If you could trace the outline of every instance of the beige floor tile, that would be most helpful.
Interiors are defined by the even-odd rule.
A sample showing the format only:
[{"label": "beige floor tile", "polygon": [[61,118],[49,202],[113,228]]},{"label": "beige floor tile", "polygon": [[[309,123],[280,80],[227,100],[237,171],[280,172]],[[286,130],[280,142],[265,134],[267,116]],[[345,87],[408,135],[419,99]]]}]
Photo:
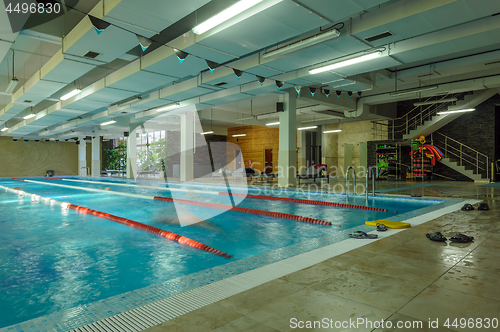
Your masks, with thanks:
[{"label": "beige floor tile", "polygon": [[[321,321],[326,318],[330,324],[329,320],[338,321],[346,321],[359,319],[376,320],[385,319],[391,315],[390,311],[385,310],[325,293],[306,288],[280,300],[272,303],[248,315],[249,317],[282,331],[294,331],[299,330],[292,324],[301,321]],[[372,329],[361,328],[351,330],[354,331],[369,331]],[[325,330],[323,329],[303,329],[306,330]],[[352,329],[345,329],[346,332]],[[295,319],[298,321],[291,321]]]},{"label": "beige floor tile", "polygon": [[277,332],[279,331],[269,326],[265,325],[250,318],[246,316],[241,317],[212,331],[215,332],[236,332],[240,331],[249,332]]},{"label": "beige floor tile", "polygon": [[452,269],[439,279],[432,285],[438,288],[441,287],[466,293],[495,300],[500,301],[500,289],[498,286],[498,274],[462,267],[457,267]]},{"label": "beige floor tile", "polygon": [[428,261],[436,263],[452,264],[452,265],[457,263],[471,252],[469,249],[463,248],[458,248],[450,246],[446,243],[440,242],[433,242],[426,238],[425,240],[416,240],[391,249],[388,253],[399,256],[404,257]]},{"label": "beige floor tile", "polygon": [[429,321],[424,321],[411,317],[397,313],[389,318],[384,324],[383,327],[375,329],[374,332],[382,332],[405,331],[439,332],[454,331],[447,328],[437,325],[437,327],[431,326],[429,325]]},{"label": "beige floor tile", "polygon": [[228,308],[244,315],[256,310],[261,307],[291,294],[300,290],[304,287],[300,285],[281,280],[274,280],[230,297],[218,302],[219,305]]},{"label": "beige floor tile", "polygon": [[[451,322],[456,318],[460,319],[463,318],[467,319],[488,318],[498,317],[499,314],[500,302],[448,289],[431,286],[402,308],[399,313],[420,319],[424,321],[439,319],[439,325],[444,326],[447,319]],[[477,329],[470,329],[452,328],[453,330],[462,331],[477,331]]]},{"label": "beige floor tile", "polygon": [[386,253],[383,253],[370,260],[361,263],[354,266],[354,269],[392,277],[396,277],[411,282],[429,282],[436,279],[453,266],[452,264],[440,263],[436,263],[419,259],[408,258]]},{"label": "beige floor tile", "polygon": [[215,304],[211,304],[163,323],[150,329],[145,330],[145,332],[189,332],[210,331],[227,324],[243,316],[242,315],[227,308]]},{"label": "beige floor tile", "polygon": [[484,271],[494,273],[500,273],[500,257],[496,255],[491,255],[485,250],[483,251],[474,251],[465,257],[462,261],[457,264],[457,267],[465,267]]},{"label": "beige floor tile", "polygon": [[395,312],[423,290],[429,285],[431,281],[423,282],[412,281],[396,278],[355,270],[349,270],[345,271],[331,272],[331,278],[322,281],[310,286],[311,289],[327,293],[366,304],[372,305]]}]

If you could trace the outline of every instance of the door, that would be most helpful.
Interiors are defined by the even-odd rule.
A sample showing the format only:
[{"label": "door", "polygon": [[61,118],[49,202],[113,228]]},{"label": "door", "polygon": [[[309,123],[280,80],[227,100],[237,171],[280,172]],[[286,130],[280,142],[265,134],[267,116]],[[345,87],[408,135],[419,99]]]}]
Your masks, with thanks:
[{"label": "door", "polygon": [[272,173],[273,171],[273,164],[272,149],[265,149],[265,163],[264,172],[267,173]]}]

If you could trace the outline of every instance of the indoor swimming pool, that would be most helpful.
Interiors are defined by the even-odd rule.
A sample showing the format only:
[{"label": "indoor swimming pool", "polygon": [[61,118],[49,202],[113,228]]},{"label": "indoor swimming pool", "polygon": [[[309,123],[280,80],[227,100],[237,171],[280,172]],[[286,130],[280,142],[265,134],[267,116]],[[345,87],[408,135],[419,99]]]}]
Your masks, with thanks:
[{"label": "indoor swimming pool", "polygon": [[[421,214],[442,205],[444,200],[397,198],[370,196],[367,205],[364,195],[349,196],[349,204],[388,210],[384,211],[338,206],[310,204],[263,198],[245,198],[237,195],[229,197],[225,186],[190,185],[175,184],[139,183],[129,180],[99,180],[75,178],[66,178],[59,180],[39,178],[24,178],[34,182],[0,179],[0,291],[2,295],[0,329],[44,316],[50,316],[54,326],[80,312],[89,304],[162,283],[167,283],[172,290],[167,296],[218,280],[275,261],[346,239],[353,230],[371,230],[364,221],[381,219],[404,220],[406,216]],[[86,213],[65,208],[65,204],[80,206],[115,216],[128,219],[183,236],[232,255],[229,259],[146,232]],[[262,189],[230,187],[231,193],[320,201],[342,204],[346,203],[345,195],[311,193],[268,191]],[[206,203],[201,205],[180,204],[180,208],[204,221],[182,228],[176,221],[179,204],[152,199],[151,196]],[[230,207],[233,203],[241,208],[280,213],[273,216],[212,209],[209,204],[221,204]],[[147,303],[148,299],[134,299],[126,307],[109,309],[108,315]],[[300,216],[324,221],[332,225],[326,225],[303,222],[280,216]],[[73,326],[85,323],[72,321]]]}]

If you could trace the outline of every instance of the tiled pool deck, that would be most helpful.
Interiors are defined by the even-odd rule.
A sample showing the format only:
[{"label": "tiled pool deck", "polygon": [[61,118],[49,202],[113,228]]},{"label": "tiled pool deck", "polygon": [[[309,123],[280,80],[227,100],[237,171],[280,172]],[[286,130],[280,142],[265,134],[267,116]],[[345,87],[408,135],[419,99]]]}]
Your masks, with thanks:
[{"label": "tiled pool deck", "polygon": [[[155,285],[66,311],[30,321],[0,331],[64,331],[94,322],[155,301],[181,293],[187,290],[202,286],[309,251],[332,244],[346,238],[350,230],[343,230],[340,235],[329,236],[284,248],[265,254],[238,261],[191,275]],[[250,314],[254,312],[258,312],[276,301],[284,300],[279,296],[264,296],[267,300],[262,302],[262,308],[245,306],[246,301],[239,302],[238,298],[255,298],[260,289],[275,288],[272,284],[276,284],[278,290],[287,285],[292,289],[297,289],[296,293],[305,292],[306,298],[313,293],[321,297],[321,292],[325,292],[330,296],[329,292],[319,290],[315,288],[322,279],[313,278],[310,284],[302,284],[312,278],[303,276],[305,281],[289,280],[292,275],[303,273],[303,270],[280,278],[211,305],[196,310],[186,315],[175,318],[159,326],[152,328],[151,331],[181,331],[200,330],[207,331],[219,328],[233,331],[242,330],[248,331],[251,326],[255,325],[258,331],[265,330],[289,330],[289,318],[284,311],[281,321],[278,316],[273,319],[277,325],[269,324]],[[435,185],[418,186],[414,183],[377,183],[377,190],[389,189],[391,194],[401,195],[416,194],[434,197],[452,197],[462,199],[485,199],[491,201],[490,206],[494,207],[495,190],[499,192],[500,188],[482,187],[469,183],[440,182]],[[393,243],[403,247],[407,242],[416,241],[421,244],[423,257],[418,257],[418,253],[409,258],[425,262],[429,248],[444,250],[423,237],[414,233],[437,221],[432,221],[336,257],[330,259],[306,269],[323,270],[332,262],[338,260],[342,261],[350,255],[367,254],[366,260],[370,260],[371,256],[370,246],[385,248],[382,243]],[[206,328],[190,324],[186,321],[197,321],[204,317],[204,313],[212,311],[211,307],[225,312],[219,320],[215,315],[205,323]],[[429,207],[419,213],[428,212],[457,203],[457,199],[450,199],[440,204]],[[466,216],[477,214],[482,217],[491,215],[493,211],[474,211],[468,214],[457,212],[437,219],[451,217],[455,214]],[[339,273],[336,269],[326,269],[323,275],[327,280]],[[393,220],[404,220],[412,218],[414,214],[404,214]],[[356,295],[349,302],[363,303],[376,308],[378,303],[356,302]],[[349,269],[359,269],[358,258],[350,264]],[[312,319],[320,314],[307,309]],[[388,274],[370,270],[369,274],[382,275]],[[476,236],[466,228],[458,231]],[[460,246],[456,247],[447,246],[447,250],[459,250]],[[360,287],[363,293],[372,293],[364,287]],[[332,314],[324,317],[331,317],[337,311],[331,308]],[[388,277],[402,278],[397,273]],[[462,251],[464,257],[472,250]],[[470,246],[475,246],[481,241],[477,238],[476,242]],[[224,306],[224,303],[232,303],[231,307]],[[282,295],[291,296],[287,290]],[[393,265],[397,270],[397,260],[400,254]],[[236,318],[227,322],[228,317]],[[459,253],[451,253],[458,258]],[[345,283],[345,279],[340,279],[340,283]],[[381,298],[386,298],[385,294],[380,294]],[[333,295],[343,299],[342,295]],[[301,310],[297,309],[297,317]],[[415,238],[408,236],[411,233]],[[392,251],[389,255],[395,255]]]}]

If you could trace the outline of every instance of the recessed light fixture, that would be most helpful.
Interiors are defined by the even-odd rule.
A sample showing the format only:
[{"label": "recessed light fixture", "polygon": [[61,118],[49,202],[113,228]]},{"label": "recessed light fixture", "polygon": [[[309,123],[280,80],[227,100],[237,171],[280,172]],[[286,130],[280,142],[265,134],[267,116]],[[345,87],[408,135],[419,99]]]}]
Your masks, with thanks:
[{"label": "recessed light fixture", "polygon": [[156,112],[160,112],[174,109],[178,108],[181,106],[177,103],[175,104],[163,107],[156,109]]},{"label": "recessed light fixture", "polygon": [[271,123],[267,123],[266,126],[271,126],[278,125],[281,123],[279,122],[273,122]]},{"label": "recessed light fixture", "polygon": [[25,116],[22,118],[26,120],[32,118],[36,116],[36,114],[30,114]]},{"label": "recessed light fixture", "polygon": [[323,133],[333,133],[340,132],[343,130],[339,129],[337,130],[333,130],[323,131]]},{"label": "recessed light fixture", "polygon": [[101,123],[101,126],[103,126],[115,123],[117,122],[115,120],[111,120],[103,123]]},{"label": "recessed light fixture", "polygon": [[192,29],[193,33],[199,35],[225,22],[235,16],[250,8],[263,1],[264,0],[241,0],[229,7],[207,20],[200,24],[196,26]]},{"label": "recessed light fixture", "polygon": [[2,132],[9,130],[8,129],[10,128],[5,127],[0,130]]},{"label": "recessed light fixture", "polygon": [[449,114],[453,113],[470,112],[475,111],[475,109],[473,108],[469,109],[455,110],[444,111],[442,112],[437,112],[438,115]]},{"label": "recessed light fixture", "polygon": [[306,127],[302,127],[296,129],[298,130],[302,130],[315,129],[318,127],[316,126],[310,126]]},{"label": "recessed light fixture", "polygon": [[79,89],[74,89],[74,90],[62,96],[60,99],[63,100],[63,101],[68,99],[76,95],[82,91]]},{"label": "recessed light fixture", "polygon": [[245,134],[234,134],[236,135],[232,135],[232,137],[242,137],[247,135]]},{"label": "recessed light fixture", "polygon": [[381,51],[376,51],[378,52],[375,52],[364,55],[335,63],[317,68],[313,69],[309,71],[309,74],[316,74],[344,67],[363,62],[371,60],[379,57],[383,54],[382,53]]},{"label": "recessed light fixture", "polygon": [[209,131],[205,132],[202,132],[201,135],[213,134],[215,132],[213,131]]}]

